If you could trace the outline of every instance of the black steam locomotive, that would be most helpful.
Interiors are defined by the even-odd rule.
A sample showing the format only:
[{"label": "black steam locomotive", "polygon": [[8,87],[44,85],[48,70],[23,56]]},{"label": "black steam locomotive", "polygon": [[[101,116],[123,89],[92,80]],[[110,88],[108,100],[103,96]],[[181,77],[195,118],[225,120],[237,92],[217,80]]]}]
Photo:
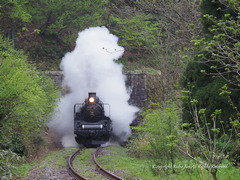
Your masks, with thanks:
[{"label": "black steam locomotive", "polygon": [[86,147],[97,147],[105,143],[110,139],[112,131],[112,122],[110,118],[106,116],[105,115],[104,107],[108,106],[109,114],[110,112],[110,107],[108,104],[102,103],[96,95],[96,93],[89,93],[89,97],[87,99],[86,98],[84,103],[75,104],[74,107],[74,129],[75,139],[78,144],[82,144]]}]

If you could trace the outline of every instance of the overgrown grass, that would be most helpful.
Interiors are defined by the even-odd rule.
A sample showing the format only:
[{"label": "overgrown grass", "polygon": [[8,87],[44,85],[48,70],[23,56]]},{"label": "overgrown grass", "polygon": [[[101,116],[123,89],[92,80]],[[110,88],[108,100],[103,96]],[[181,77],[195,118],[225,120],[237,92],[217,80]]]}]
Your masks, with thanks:
[{"label": "overgrown grass", "polygon": [[[127,148],[125,148],[118,146],[111,146],[104,149],[104,155],[97,159],[100,164],[105,168],[116,173],[125,179],[135,179],[137,178],[149,180],[161,179],[166,180],[197,180],[201,179],[205,180],[213,180],[212,176],[209,172],[194,161],[186,158],[178,159],[176,160],[175,167],[176,173],[172,174],[171,171],[168,171],[170,168],[168,164],[164,166],[159,166],[154,164],[154,160],[150,159],[143,159],[130,157],[127,152]],[[217,176],[219,180],[238,180],[240,176],[240,169],[233,167],[227,160],[218,166],[221,167],[218,170]],[[160,170],[158,175],[154,176],[152,169],[156,169]]]},{"label": "overgrown grass", "polygon": [[[166,180],[193,180],[200,180],[198,179],[205,180],[213,180],[213,178],[209,171],[207,171],[204,167],[200,166],[197,162],[186,158],[181,158],[183,159],[177,159],[175,165],[175,169],[176,173],[172,174],[173,173],[166,173],[166,169],[164,169],[165,168],[169,168],[168,165],[160,167],[156,166],[154,167],[157,168],[163,168],[160,172],[159,174],[159,178]],[[233,167],[229,161],[224,161],[222,164],[218,165],[218,171],[217,176],[218,180],[238,180],[240,176],[240,169],[238,168]]]},{"label": "overgrown grass", "polygon": [[119,146],[110,146],[106,148],[105,148],[104,152],[105,152],[103,156],[97,158],[98,163],[108,170],[113,171],[117,174],[125,179],[143,178],[144,179],[159,179],[156,177],[154,177],[149,167],[149,162],[146,160],[134,158],[127,155],[127,149]]}]

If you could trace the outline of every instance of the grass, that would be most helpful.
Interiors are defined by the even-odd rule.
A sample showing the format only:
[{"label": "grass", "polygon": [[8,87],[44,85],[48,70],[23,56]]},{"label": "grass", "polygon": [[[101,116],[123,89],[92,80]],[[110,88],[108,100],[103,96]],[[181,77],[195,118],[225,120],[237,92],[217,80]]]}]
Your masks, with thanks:
[{"label": "grass", "polygon": [[[169,173],[167,176],[161,178],[161,179],[172,180],[187,180],[185,179],[197,180],[201,179],[202,180],[213,180],[213,178],[211,174],[205,168],[200,166],[194,161],[186,159],[177,159],[176,162],[175,167],[176,173],[174,174]],[[234,167],[227,161],[226,161],[219,165],[217,176],[218,180],[238,180],[240,176],[240,169]]]},{"label": "grass", "polygon": [[79,154],[81,155],[76,156],[76,157],[73,162],[73,167],[85,177],[87,177],[89,179],[99,180],[106,179],[106,178],[100,175],[95,170],[96,167],[92,161],[91,157],[91,153],[96,150],[94,149],[85,149]]},{"label": "grass", "polygon": [[29,174],[31,167],[36,166],[38,166],[39,169],[47,167],[61,168],[65,168],[66,167],[66,163],[67,157],[77,150],[77,148],[72,148],[66,148],[59,150],[54,151],[47,154],[43,157],[41,159],[35,160],[29,163],[25,163],[20,165],[17,165],[15,177],[25,177]]},{"label": "grass", "polygon": [[146,179],[150,179],[154,180],[159,178],[154,176],[149,167],[148,161],[130,157],[128,156],[126,150],[128,149],[118,146],[109,146],[104,150],[106,154],[106,155],[97,158],[97,160],[100,164],[102,166],[108,170],[112,171],[125,179],[130,179],[139,178]]},{"label": "grass", "polygon": [[[127,149],[119,146],[109,146],[104,151],[104,155],[97,159],[100,164],[105,168],[109,170],[114,172],[125,179],[135,179],[139,178],[149,180],[161,179],[166,180],[209,180],[213,180],[212,176],[206,169],[202,168],[194,161],[187,159],[180,159],[176,160],[175,167],[176,173],[172,174],[170,169],[168,168],[169,164],[165,166],[169,171],[165,171],[163,166],[158,166],[154,164],[154,160],[133,158],[134,157],[129,157],[127,153]],[[226,161],[219,165],[217,176],[219,180],[238,180],[240,176],[240,169],[234,167],[227,161]],[[151,168],[152,167],[156,170],[160,170],[158,176],[155,176]],[[161,171],[160,168],[163,168]]]},{"label": "grass", "polygon": [[17,174],[14,174],[18,177],[26,177],[28,174],[30,170],[33,165],[31,162],[31,164],[25,163],[17,166],[15,167],[17,167],[15,173]]},{"label": "grass", "polygon": [[[97,160],[104,168],[111,171],[127,180],[132,179],[159,180],[157,179],[170,180],[211,180],[213,179],[210,173],[206,170],[200,168],[196,162],[184,158],[176,160],[175,167],[176,173],[172,174],[170,170],[166,171],[162,170],[160,171],[159,169],[165,167],[157,166],[154,160],[139,158],[130,157],[127,152],[128,149],[120,146],[110,146],[103,149],[103,156],[98,157]],[[38,168],[52,167],[61,169],[66,167],[66,161],[69,155],[73,153],[78,148],[65,148],[60,150],[54,151],[49,153],[39,160],[36,160],[30,163],[26,163],[17,166],[17,177],[26,177],[28,174],[32,166],[38,166]],[[95,149],[87,149],[82,152],[80,156],[77,156],[73,163],[74,168],[90,179],[100,180],[105,178],[98,176],[95,171],[95,166],[90,158],[92,153]],[[218,180],[238,180],[240,176],[240,169],[232,166],[228,161],[225,161],[220,165],[224,168],[219,168],[217,174]],[[155,176],[151,168],[158,170],[158,175],[159,176]]]},{"label": "grass", "polygon": [[57,168],[62,168],[66,167],[66,161],[69,155],[70,156],[75,150],[76,152],[77,148],[71,147],[67,148],[65,148],[60,150],[54,151],[48,154],[41,160],[39,168],[43,168],[51,166]]}]

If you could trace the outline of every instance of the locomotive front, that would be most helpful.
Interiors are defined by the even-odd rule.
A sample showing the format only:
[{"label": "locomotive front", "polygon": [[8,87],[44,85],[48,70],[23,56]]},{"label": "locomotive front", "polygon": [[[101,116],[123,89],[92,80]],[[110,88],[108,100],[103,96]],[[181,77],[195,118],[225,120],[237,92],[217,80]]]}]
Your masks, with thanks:
[{"label": "locomotive front", "polygon": [[87,147],[97,147],[105,143],[110,140],[112,129],[112,125],[111,121],[109,117],[105,115],[105,111],[104,110],[107,106],[109,111],[108,115],[110,112],[110,108],[108,104],[102,103],[96,95],[96,93],[95,93],[90,92],[88,97],[85,101],[84,103],[74,105],[74,130],[75,138],[78,144],[82,144]]}]

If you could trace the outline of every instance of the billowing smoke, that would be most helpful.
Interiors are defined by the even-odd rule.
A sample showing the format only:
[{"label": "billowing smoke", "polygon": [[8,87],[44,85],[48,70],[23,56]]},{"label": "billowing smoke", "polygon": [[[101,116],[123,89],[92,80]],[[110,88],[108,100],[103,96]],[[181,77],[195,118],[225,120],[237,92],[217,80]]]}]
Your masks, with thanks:
[{"label": "billowing smoke", "polygon": [[106,27],[92,27],[94,28],[89,28],[79,33],[78,36],[75,49],[71,52],[66,54],[63,58],[61,64],[61,68],[64,74],[64,85],[70,89],[70,93],[61,98],[59,105],[59,111],[48,125],[62,135],[62,143],[64,147],[76,145],[73,132],[74,128],[73,108],[74,104],[83,102],[88,96],[88,92],[96,92],[98,97],[105,103],[110,104],[110,117],[113,122],[113,131],[115,135],[123,141],[127,139],[131,133],[129,125],[134,119],[138,108],[135,107],[128,104],[129,95],[125,86],[125,77],[122,73],[122,65],[115,63],[114,60],[116,60],[122,56],[124,52],[124,48],[119,46],[117,43],[118,39],[115,35],[110,34]]}]

